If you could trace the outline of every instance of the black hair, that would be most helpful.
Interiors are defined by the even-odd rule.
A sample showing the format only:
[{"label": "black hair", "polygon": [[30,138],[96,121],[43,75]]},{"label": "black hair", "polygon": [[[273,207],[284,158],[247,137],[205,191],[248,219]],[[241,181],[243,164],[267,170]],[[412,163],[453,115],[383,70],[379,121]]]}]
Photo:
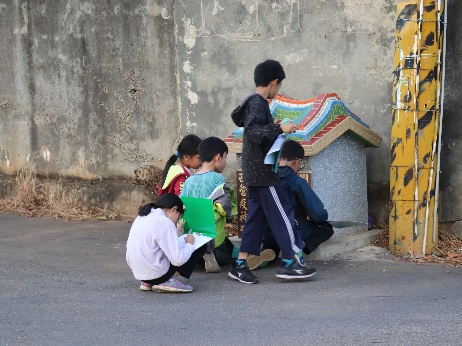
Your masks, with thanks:
[{"label": "black hair", "polygon": [[215,137],[209,137],[202,140],[199,146],[199,152],[200,158],[202,162],[209,162],[213,161],[213,158],[218,154],[223,157],[224,153],[228,153],[228,147],[226,143],[222,139]]},{"label": "black hair", "polygon": [[189,134],[184,137],[180,142],[175,153],[169,158],[167,162],[163,171],[162,178],[160,184],[161,188],[165,182],[166,177],[171,166],[176,162],[178,158],[181,158],[187,155],[189,156],[193,156],[198,154],[198,147],[201,141],[199,137],[193,134]]},{"label": "black hair", "polygon": [[292,140],[289,140],[285,141],[281,149],[280,156],[280,158],[285,160],[290,161],[298,159],[303,159],[304,157],[304,150],[301,144],[297,141]]},{"label": "black hair", "polygon": [[170,209],[176,206],[181,214],[184,212],[184,205],[181,199],[176,195],[171,193],[167,193],[158,198],[154,203],[149,203],[141,207],[138,212],[138,216],[145,216],[150,213],[152,208],[165,208]]},{"label": "black hair", "polygon": [[282,66],[278,61],[272,60],[267,60],[257,65],[254,71],[254,80],[256,87],[262,86],[264,87],[268,86],[271,81],[276,80],[279,85],[285,77],[285,73]]}]

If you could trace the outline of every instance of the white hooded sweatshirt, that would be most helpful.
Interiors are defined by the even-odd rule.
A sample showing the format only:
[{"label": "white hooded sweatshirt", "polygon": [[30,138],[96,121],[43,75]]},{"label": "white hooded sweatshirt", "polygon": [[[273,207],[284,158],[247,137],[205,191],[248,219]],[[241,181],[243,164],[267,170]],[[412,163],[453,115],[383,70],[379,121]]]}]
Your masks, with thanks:
[{"label": "white hooded sweatshirt", "polygon": [[179,240],[175,224],[167,217],[162,209],[151,209],[151,213],[146,216],[137,216],[133,223],[128,237],[127,244],[126,260],[133,273],[135,278],[139,280],[150,280],[158,278],[166,274],[171,264],[178,267],[182,265],[188,261],[194,251],[194,245]]}]

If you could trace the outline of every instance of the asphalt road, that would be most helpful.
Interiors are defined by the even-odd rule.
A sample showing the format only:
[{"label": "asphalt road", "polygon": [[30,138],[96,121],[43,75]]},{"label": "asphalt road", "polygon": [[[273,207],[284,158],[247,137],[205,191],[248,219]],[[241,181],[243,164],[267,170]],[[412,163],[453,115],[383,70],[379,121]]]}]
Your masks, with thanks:
[{"label": "asphalt road", "polygon": [[0,213],[0,345],[281,345],[430,345],[462,345],[462,268],[431,264],[416,264],[394,259],[392,255],[372,247],[331,260],[311,263],[319,270],[315,279],[303,282],[286,282],[274,277],[277,265],[255,271],[260,280],[259,285],[243,285],[227,277],[227,267],[220,273],[208,275],[200,265],[190,280],[196,291],[188,294],[141,292],[125,261],[125,245],[130,226],[127,221],[107,222],[70,222],[41,218],[30,218]]}]

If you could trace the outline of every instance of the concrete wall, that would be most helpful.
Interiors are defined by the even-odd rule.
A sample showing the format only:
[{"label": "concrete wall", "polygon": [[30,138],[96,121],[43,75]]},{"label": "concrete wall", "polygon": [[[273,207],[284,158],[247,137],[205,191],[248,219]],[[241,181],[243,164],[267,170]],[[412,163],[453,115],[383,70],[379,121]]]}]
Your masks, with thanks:
[{"label": "concrete wall", "polygon": [[457,221],[462,219],[462,132],[462,100],[461,96],[462,82],[462,43],[460,39],[460,35],[462,28],[462,2],[454,0],[449,0],[448,4],[447,47],[445,66],[445,80],[442,136],[440,189],[441,193],[440,214],[440,221],[444,222]]},{"label": "concrete wall", "polygon": [[165,149],[170,150],[178,139],[177,82],[175,71],[175,39],[173,18],[163,15],[173,10],[173,2],[166,2],[160,5],[153,1],[142,0],[86,1],[30,1],[2,1],[0,8],[1,49],[0,90],[0,171],[6,173],[12,173],[25,165],[28,160],[36,160],[39,174],[70,176],[86,179],[128,177],[143,162],[155,162],[165,158]]},{"label": "concrete wall", "polygon": [[[179,137],[188,133],[225,137],[235,128],[228,114],[253,88],[253,68],[266,57],[281,60],[287,75],[280,92],[295,98],[308,98],[323,92],[336,92],[351,110],[384,139],[381,149],[367,149],[367,162],[370,209],[379,217],[386,218],[385,204],[388,200],[389,152],[395,13],[394,1],[359,0],[275,1],[239,0],[235,1],[197,0],[139,0],[87,1],[17,0],[0,2],[0,27],[2,31],[0,57],[2,63],[0,93],[0,173],[12,174],[29,160],[37,159],[38,173],[87,179],[131,178],[135,168],[149,163],[162,167],[174,149]],[[229,160],[231,164],[224,174],[234,180],[235,161]]]}]

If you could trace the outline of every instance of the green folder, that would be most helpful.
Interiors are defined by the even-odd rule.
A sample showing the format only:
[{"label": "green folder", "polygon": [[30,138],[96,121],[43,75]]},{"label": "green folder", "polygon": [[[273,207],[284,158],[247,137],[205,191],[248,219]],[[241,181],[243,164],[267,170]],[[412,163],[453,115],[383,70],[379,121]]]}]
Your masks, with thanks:
[{"label": "green folder", "polygon": [[199,233],[205,236],[213,238],[217,237],[214,213],[213,201],[210,199],[187,197],[182,196],[181,199],[186,208],[183,217],[185,224],[184,229],[187,234],[191,229],[193,233]]}]

